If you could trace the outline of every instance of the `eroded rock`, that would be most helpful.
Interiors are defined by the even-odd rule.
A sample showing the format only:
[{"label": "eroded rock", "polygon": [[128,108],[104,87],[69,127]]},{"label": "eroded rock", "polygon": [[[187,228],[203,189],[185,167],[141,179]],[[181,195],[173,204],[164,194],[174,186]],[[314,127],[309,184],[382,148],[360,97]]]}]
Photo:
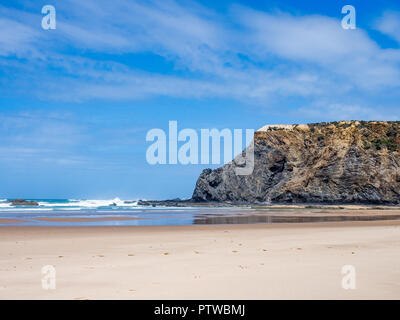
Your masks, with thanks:
[{"label": "eroded rock", "polygon": [[300,203],[367,203],[400,204],[400,122],[379,122],[349,121],[305,125],[279,126],[265,126],[254,134],[254,172],[247,176],[236,175],[235,170],[236,166],[234,161],[215,170],[207,169],[202,172],[197,181],[192,200],[198,202],[211,201],[245,203],[273,203],[277,202]]}]

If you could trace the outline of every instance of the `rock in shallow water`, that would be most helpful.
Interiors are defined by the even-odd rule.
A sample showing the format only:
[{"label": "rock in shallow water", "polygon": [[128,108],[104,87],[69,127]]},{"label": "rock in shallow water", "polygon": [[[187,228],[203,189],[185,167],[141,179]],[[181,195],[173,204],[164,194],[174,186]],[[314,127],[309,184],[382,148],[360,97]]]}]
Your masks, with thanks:
[{"label": "rock in shallow water", "polygon": [[32,201],[21,199],[13,199],[15,200],[10,200],[10,203],[15,206],[39,206],[39,205],[36,201]]}]

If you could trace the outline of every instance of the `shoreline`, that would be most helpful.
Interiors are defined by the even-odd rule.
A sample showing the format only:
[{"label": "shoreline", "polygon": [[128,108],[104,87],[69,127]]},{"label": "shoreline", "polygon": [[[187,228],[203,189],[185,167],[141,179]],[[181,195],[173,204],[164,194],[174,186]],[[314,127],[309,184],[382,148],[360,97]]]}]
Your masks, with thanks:
[{"label": "shoreline", "polygon": [[400,220],[395,219],[393,220],[388,219],[388,220],[340,221],[308,222],[290,222],[268,223],[241,223],[236,224],[232,223],[220,224],[201,224],[179,225],[90,225],[35,225],[8,225],[0,226],[0,230],[3,230],[2,234],[6,234],[5,230],[13,230],[25,229],[26,231],[30,229],[80,229],[78,230],[87,229],[129,229],[145,231],[193,231],[216,230],[229,228],[232,229],[264,229],[269,228],[273,229],[288,228],[328,228],[333,227],[337,228],[372,226],[400,226]]},{"label": "shoreline", "polygon": [[264,203],[252,202],[210,201],[194,201],[190,199],[183,200],[179,199],[175,199],[171,200],[138,200],[138,205],[151,208],[152,207],[186,207],[209,208],[218,208],[222,207],[243,208],[271,209],[275,208],[292,209],[322,208],[331,209],[358,209],[365,210],[377,208],[381,210],[400,209],[400,204],[395,202],[391,203],[372,202],[301,202],[297,203],[281,202]]},{"label": "shoreline", "polygon": [[45,216],[40,212],[35,211],[31,213],[28,211],[22,216],[15,215],[11,212],[0,218],[0,228],[10,226],[33,226],[37,225],[44,226],[94,226],[98,225],[109,226],[125,225],[129,226],[142,225],[147,225],[151,226],[158,225],[236,225],[251,224],[314,223],[352,221],[363,221],[400,220],[400,209],[380,210],[375,208],[366,210],[355,208],[350,209],[312,208],[293,208],[289,209],[280,207],[271,209],[245,209],[235,208],[224,210],[218,208],[187,210],[181,207],[179,213],[171,209],[151,213],[144,210],[138,211],[134,210],[121,214],[117,211],[103,212],[101,217],[96,213],[81,211],[66,211],[50,213],[46,212]]}]

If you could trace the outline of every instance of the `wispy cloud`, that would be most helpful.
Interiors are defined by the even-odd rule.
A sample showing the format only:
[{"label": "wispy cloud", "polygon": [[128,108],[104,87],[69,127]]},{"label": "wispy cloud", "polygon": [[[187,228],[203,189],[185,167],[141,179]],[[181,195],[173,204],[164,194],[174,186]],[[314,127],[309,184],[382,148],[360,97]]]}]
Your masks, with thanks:
[{"label": "wispy cloud", "polygon": [[400,43],[400,12],[387,11],[376,21],[375,26],[375,28],[381,32],[387,35],[395,40],[399,43]]},{"label": "wispy cloud", "polygon": [[396,111],[388,115],[387,113],[379,111],[379,108],[369,108],[364,106],[347,104],[319,104],[318,103],[311,105],[302,107],[295,111],[293,115],[297,117],[304,117],[314,121],[355,120],[359,119],[366,120],[381,120],[386,121],[395,120],[399,119],[400,113]]},{"label": "wispy cloud", "polygon": [[88,141],[84,128],[68,122],[65,116],[50,112],[46,113],[40,112],[21,112],[17,114],[0,114],[0,152],[2,156],[1,162],[5,162],[14,163],[18,162],[27,163],[51,163],[67,165],[82,163],[87,160],[83,156],[76,157],[76,148]]},{"label": "wispy cloud", "polygon": [[[234,99],[268,105],[281,99],[294,98],[305,98],[312,102],[322,98],[330,100],[328,105],[348,105],[350,99],[363,97],[367,107],[372,94],[378,96],[390,90],[391,94],[400,88],[400,49],[382,49],[363,29],[343,30],[339,19],[318,15],[297,16],[282,12],[261,12],[241,6],[233,6],[226,15],[219,14],[194,2],[179,3],[172,1],[139,1],[117,0],[111,2],[103,0],[93,1],[64,0],[54,2],[58,12],[57,29],[53,34],[38,29],[37,15],[27,12],[20,15],[28,22],[24,25],[20,18],[12,21],[12,15],[0,21],[14,37],[7,37],[7,32],[0,32],[0,42],[4,44],[1,54],[9,58],[0,60],[5,69],[18,73],[28,67],[36,69],[36,73],[30,71],[29,91],[43,99],[52,99],[68,101],[82,101],[95,99],[126,100],[158,96],[181,98],[194,98],[213,97]],[[173,63],[175,69],[172,73],[149,72],[99,58],[95,53],[105,53],[118,56],[145,52],[160,56]],[[377,29],[398,40],[398,13],[390,12],[377,20]],[[20,87],[20,79],[7,79],[9,86]],[[13,56],[24,57],[25,61],[15,60],[10,62]],[[10,10],[3,8],[0,12],[11,14]]]}]

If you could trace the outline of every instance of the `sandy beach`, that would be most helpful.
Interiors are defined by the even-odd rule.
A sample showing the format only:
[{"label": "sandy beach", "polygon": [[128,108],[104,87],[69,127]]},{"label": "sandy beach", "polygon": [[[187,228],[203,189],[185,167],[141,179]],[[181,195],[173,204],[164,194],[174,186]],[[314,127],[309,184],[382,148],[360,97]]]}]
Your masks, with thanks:
[{"label": "sandy beach", "polygon": [[[261,225],[250,225],[126,227],[0,227],[0,299],[7,299],[400,299],[400,221],[376,221],[371,222],[346,222]],[[41,268],[46,265],[53,265],[56,271],[56,290],[44,290],[41,283],[42,279]],[[356,289],[342,289],[342,265],[353,265],[356,271]]]}]

